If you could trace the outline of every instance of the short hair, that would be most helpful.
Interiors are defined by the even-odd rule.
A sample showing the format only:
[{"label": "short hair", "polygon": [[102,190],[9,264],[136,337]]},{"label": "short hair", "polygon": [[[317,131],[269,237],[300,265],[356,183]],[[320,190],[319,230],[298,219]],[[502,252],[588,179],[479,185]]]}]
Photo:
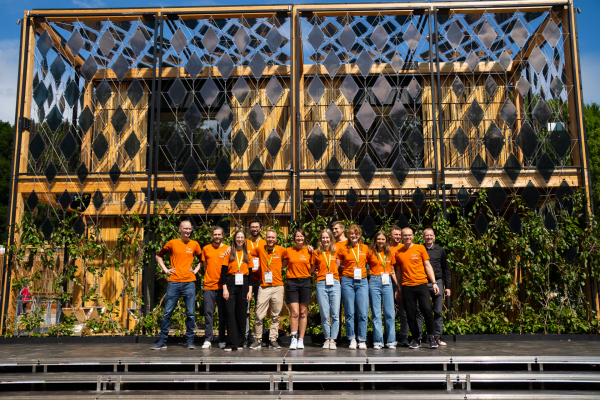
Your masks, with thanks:
[{"label": "short hair", "polygon": [[265,232],[265,236],[270,232],[276,233],[275,234],[277,238],[278,233],[275,229],[271,228],[267,229]]},{"label": "short hair", "polygon": [[435,235],[435,230],[434,232],[433,228],[429,227],[426,227],[423,232],[428,231],[426,230],[431,230],[434,235]]},{"label": "short hair", "polygon": [[262,222],[258,219],[256,218],[251,221],[250,220],[249,227],[254,223],[258,223],[260,228],[262,228]]},{"label": "short hair", "polygon": [[192,223],[189,219],[184,219],[186,220],[182,220],[179,225],[180,228],[181,226],[181,225],[185,223],[189,223],[192,228],[193,228],[193,224]]},{"label": "short hair", "polygon": [[[362,237],[361,239],[362,234],[362,230],[358,225],[354,224],[349,227],[347,231],[348,232],[348,236],[351,232],[357,232],[359,237],[359,243],[362,243]],[[347,245],[348,248],[352,248],[350,240],[348,240]]]},{"label": "short hair", "polygon": [[342,229],[346,230],[345,229],[345,226],[343,222],[339,221],[337,221],[332,224],[332,228],[336,226],[341,225]]},{"label": "short hair", "polygon": [[395,225],[391,227],[390,230],[390,234],[394,231],[402,231],[402,228],[401,228],[396,225]]},{"label": "short hair", "polygon": [[411,234],[414,234],[413,230],[409,227],[406,227],[402,229],[402,233],[404,233],[404,231],[409,230]]},{"label": "short hair", "polygon": [[295,239],[296,234],[299,233],[303,236],[306,241],[306,239],[307,235],[306,235],[305,231],[300,228],[298,228],[293,231],[293,238]]},{"label": "short hair", "polygon": [[220,226],[216,226],[212,229],[211,233],[213,233],[217,230],[220,230],[223,236],[224,234],[225,236],[225,232],[224,229]]}]

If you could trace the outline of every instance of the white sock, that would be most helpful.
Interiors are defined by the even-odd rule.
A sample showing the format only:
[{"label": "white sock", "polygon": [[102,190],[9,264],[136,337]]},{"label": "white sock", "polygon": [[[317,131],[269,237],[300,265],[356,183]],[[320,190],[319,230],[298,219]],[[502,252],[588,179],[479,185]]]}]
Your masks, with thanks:
[{"label": "white sock", "polygon": [[291,332],[291,336],[293,337],[297,337],[297,331],[295,332]]},{"label": "white sock", "polygon": [[299,342],[303,342],[303,338],[299,338],[298,340]]}]

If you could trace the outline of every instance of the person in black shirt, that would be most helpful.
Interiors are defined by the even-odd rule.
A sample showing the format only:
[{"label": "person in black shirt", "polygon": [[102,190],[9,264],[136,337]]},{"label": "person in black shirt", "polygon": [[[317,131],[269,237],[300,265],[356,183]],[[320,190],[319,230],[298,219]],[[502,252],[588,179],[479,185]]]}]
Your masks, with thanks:
[{"label": "person in black shirt", "polygon": [[[432,228],[426,228],[423,233],[424,245],[428,253],[432,267],[434,272],[437,285],[440,289],[445,287],[444,291],[440,290],[437,295],[434,294],[433,283],[430,281],[428,285],[432,301],[434,316],[434,322],[435,328],[434,335],[435,339],[439,345],[447,345],[441,338],[443,331],[443,301],[444,295],[448,297],[451,295],[451,274],[449,269],[445,249],[434,243],[435,234]],[[417,318],[420,334],[422,333],[423,317],[419,311]]]}]

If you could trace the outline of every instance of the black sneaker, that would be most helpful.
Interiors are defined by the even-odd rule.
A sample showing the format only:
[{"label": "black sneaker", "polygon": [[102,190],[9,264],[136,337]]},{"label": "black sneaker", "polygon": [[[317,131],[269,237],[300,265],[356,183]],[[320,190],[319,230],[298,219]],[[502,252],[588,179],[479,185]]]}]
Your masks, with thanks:
[{"label": "black sneaker", "polygon": [[417,349],[421,347],[420,342],[414,340],[410,343],[409,348],[412,349]]},{"label": "black sneaker", "polygon": [[410,345],[406,336],[400,336],[400,340],[398,344],[399,344],[400,347],[409,347]]},{"label": "black sneaker", "polygon": [[161,340],[160,340],[150,349],[155,350],[166,349],[167,347],[166,342]]},{"label": "black sneaker", "polygon": [[251,345],[249,347],[254,350],[260,349],[261,347],[261,341],[257,339],[255,339]]},{"label": "black sneaker", "polygon": [[430,348],[435,349],[433,348],[438,348],[438,344],[436,340],[433,336],[430,336],[428,339]]},{"label": "black sneaker", "polygon": [[279,349],[282,347],[276,342],[278,341],[273,340],[271,341],[270,342],[270,347],[274,349]]}]

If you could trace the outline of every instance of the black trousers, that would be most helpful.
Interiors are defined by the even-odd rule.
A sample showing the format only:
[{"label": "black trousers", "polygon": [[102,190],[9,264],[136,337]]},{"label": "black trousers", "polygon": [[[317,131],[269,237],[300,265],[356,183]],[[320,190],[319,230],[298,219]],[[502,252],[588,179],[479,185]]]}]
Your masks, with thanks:
[{"label": "black trousers", "polygon": [[248,277],[244,275],[243,285],[235,285],[235,275],[227,275],[227,288],[229,293],[229,297],[225,302],[225,307],[227,311],[227,331],[226,346],[235,349],[239,347],[243,347],[245,338],[247,302],[246,298],[249,290]]},{"label": "black trousers", "polygon": [[431,309],[431,300],[427,283],[415,286],[402,286],[402,294],[404,310],[405,310],[409,327],[413,338],[419,338],[419,327],[417,321],[417,307],[419,308],[425,320],[428,335],[433,335],[435,329],[433,315]]}]

